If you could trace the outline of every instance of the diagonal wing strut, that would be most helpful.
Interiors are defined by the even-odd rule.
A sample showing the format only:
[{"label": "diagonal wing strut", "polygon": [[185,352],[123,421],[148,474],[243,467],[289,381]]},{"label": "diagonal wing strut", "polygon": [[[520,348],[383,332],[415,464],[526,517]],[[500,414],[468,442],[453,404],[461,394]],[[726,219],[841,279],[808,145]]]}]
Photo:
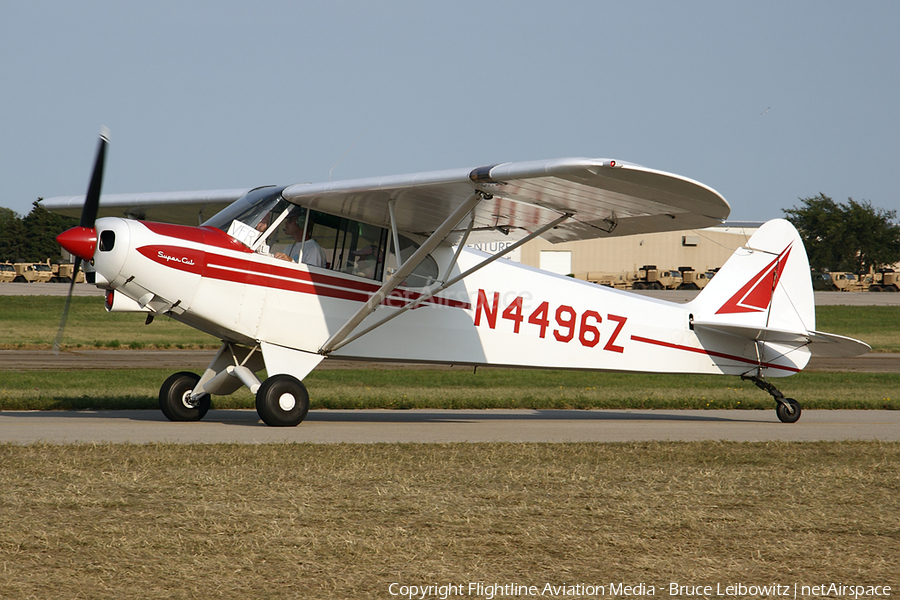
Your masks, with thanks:
[{"label": "diagonal wing strut", "polygon": [[[492,255],[463,273],[438,286],[432,288],[415,300],[362,331],[336,344],[330,351],[339,349],[406,312],[417,307],[435,295],[448,288],[496,260],[502,257],[549,230],[555,227],[573,215],[566,213],[496,254]],[[465,238],[461,241],[460,250],[465,242]]]},{"label": "diagonal wing strut", "polygon": [[354,329],[386,299],[394,289],[408,277],[419,265],[453,230],[456,226],[473,208],[490,195],[478,189],[464,202],[459,205],[427,239],[410,258],[406,260],[350,319],[333,335],[321,346],[318,352],[326,355],[334,350],[352,333]]}]

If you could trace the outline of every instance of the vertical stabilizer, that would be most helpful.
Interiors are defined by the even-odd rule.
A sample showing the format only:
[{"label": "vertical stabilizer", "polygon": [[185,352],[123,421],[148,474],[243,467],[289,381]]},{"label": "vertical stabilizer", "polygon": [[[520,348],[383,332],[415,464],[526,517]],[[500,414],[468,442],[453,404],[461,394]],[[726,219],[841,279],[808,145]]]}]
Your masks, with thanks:
[{"label": "vertical stabilizer", "polygon": [[788,332],[804,335],[815,330],[815,306],[808,260],[804,246],[795,227],[785,219],[768,221],[751,237],[745,245],[737,250],[698,296],[690,305],[695,320],[706,324],[739,327],[749,330]]}]

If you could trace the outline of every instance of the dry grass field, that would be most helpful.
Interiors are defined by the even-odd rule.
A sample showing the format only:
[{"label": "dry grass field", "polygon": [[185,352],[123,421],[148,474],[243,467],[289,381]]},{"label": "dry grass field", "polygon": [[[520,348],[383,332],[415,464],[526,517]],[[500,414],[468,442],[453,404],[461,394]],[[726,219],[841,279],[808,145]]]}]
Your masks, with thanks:
[{"label": "dry grass field", "polygon": [[392,598],[390,584],[419,585],[486,583],[537,585],[639,583],[656,586],[656,597],[668,597],[668,584],[818,585],[822,583],[888,585],[900,590],[900,444],[874,443],[735,444],[703,443],[428,445],[90,446],[0,446],[0,598],[279,598]]}]

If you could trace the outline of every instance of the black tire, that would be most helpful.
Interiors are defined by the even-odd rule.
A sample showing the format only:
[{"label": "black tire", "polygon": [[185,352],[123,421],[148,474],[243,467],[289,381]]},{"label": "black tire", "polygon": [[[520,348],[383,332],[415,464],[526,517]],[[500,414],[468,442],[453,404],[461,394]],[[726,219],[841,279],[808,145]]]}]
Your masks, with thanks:
[{"label": "black tire", "polygon": [[641,282],[635,282],[632,286],[633,291],[634,290],[644,290],[645,288],[645,284]]},{"label": "black tire", "polygon": [[211,398],[209,394],[203,394],[195,403],[190,400],[191,393],[201,377],[192,372],[179,372],[170,376],[163,384],[160,389],[159,398],[160,409],[169,420],[178,422],[183,421],[199,421],[204,417],[210,408]]},{"label": "black tire", "polygon": [[25,283],[28,281],[24,278],[26,277],[19,275],[21,276],[16,276],[13,281],[13,282],[18,283]]},{"label": "black tire", "polygon": [[786,423],[793,423],[799,420],[801,413],[801,408],[799,402],[791,398],[785,398],[784,403],[778,402],[776,407],[776,411],[779,421]]},{"label": "black tire", "polygon": [[291,427],[296,426],[304,420],[309,410],[309,395],[303,383],[295,377],[285,374],[278,374],[270,377],[263,382],[256,394],[256,406],[259,416],[267,425],[275,427]]},{"label": "black tire", "polygon": [[876,284],[877,285],[874,285],[870,286],[869,291],[872,292],[882,292],[883,290],[881,286]]}]

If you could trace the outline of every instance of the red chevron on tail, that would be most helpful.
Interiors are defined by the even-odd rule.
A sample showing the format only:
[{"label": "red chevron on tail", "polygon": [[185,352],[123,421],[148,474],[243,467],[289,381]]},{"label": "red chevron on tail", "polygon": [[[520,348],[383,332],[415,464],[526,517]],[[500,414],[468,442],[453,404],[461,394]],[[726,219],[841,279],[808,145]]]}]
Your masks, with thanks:
[{"label": "red chevron on tail", "polygon": [[756,312],[762,312],[768,309],[774,292],[788,259],[792,244],[789,244],[779,255],[720,307],[716,314],[726,314]]}]

